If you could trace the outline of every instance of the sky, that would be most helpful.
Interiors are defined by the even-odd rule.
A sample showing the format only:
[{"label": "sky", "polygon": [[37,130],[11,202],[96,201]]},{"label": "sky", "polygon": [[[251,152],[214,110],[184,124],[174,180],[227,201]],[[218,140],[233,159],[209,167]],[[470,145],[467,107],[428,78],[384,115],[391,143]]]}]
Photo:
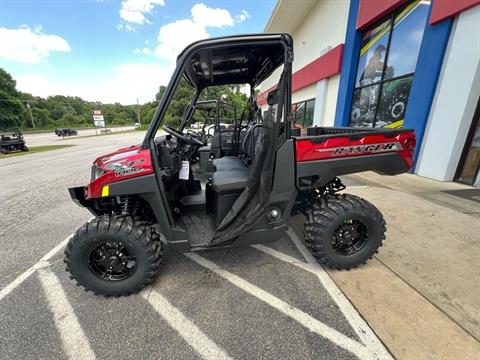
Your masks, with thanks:
[{"label": "sky", "polygon": [[136,103],[138,97],[140,103],[153,100],[160,85],[166,85],[174,68],[177,54],[191,42],[204,38],[236,34],[262,32],[275,4],[275,0],[230,0],[220,1],[196,0],[0,0],[0,66],[12,75],[17,82],[17,89],[44,97],[57,94],[79,96],[86,100],[129,104]]}]

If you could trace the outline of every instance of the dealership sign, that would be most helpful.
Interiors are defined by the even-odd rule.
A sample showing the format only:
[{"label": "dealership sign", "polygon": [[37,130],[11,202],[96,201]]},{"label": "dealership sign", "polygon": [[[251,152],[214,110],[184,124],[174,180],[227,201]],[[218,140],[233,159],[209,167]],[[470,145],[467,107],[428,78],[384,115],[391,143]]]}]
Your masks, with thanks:
[{"label": "dealership sign", "polygon": [[93,118],[95,126],[96,127],[105,127],[105,123],[102,111],[100,110],[93,110],[92,113]]}]

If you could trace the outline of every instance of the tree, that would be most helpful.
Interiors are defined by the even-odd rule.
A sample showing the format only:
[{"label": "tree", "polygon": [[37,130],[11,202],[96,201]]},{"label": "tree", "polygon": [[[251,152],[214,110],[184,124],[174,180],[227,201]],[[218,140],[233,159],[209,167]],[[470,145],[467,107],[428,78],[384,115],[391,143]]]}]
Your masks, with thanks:
[{"label": "tree", "polygon": [[[103,111],[106,124],[134,124],[137,120],[137,105],[123,105],[119,103],[105,104],[98,102],[89,102],[77,97],[59,95],[51,96],[46,98],[36,97],[31,94],[21,92],[16,89],[16,82],[8,72],[0,67],[0,130],[5,130],[15,127],[28,128],[32,127],[30,116],[26,104],[30,104],[37,128],[46,129],[64,126],[93,125],[91,110],[98,109]],[[182,78],[170,102],[165,115],[165,123],[174,126],[178,126],[183,118],[185,110],[192,100],[196,90],[184,79]],[[200,96],[200,100],[222,100],[236,105],[238,117],[247,103],[247,96],[240,91],[240,85],[225,85],[206,88]],[[160,85],[154,101],[143,104],[140,109],[141,124],[147,126],[152,120],[158,105],[165,93],[167,87]]]},{"label": "tree", "polygon": [[14,96],[14,97],[18,96],[18,93],[16,89],[16,82],[9,73],[4,70],[4,69],[0,68],[0,89],[8,95],[10,96]]},{"label": "tree", "polygon": [[50,117],[49,111],[47,109],[35,108],[33,109],[32,110],[32,116],[34,117],[35,121],[37,127],[42,128],[47,128],[52,125],[52,121]]}]

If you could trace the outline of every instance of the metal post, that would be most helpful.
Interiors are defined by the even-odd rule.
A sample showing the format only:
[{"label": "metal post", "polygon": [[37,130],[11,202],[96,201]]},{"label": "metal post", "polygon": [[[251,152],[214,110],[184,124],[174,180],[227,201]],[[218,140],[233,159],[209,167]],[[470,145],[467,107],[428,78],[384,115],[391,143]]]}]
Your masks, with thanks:
[{"label": "metal post", "polygon": [[137,100],[137,117],[139,125],[141,126],[140,113],[140,107],[138,97]]},{"label": "metal post", "polygon": [[31,122],[34,130],[35,130],[35,125],[33,116],[31,111],[31,107],[29,101],[26,101],[28,110],[29,110],[29,113],[31,118]]}]

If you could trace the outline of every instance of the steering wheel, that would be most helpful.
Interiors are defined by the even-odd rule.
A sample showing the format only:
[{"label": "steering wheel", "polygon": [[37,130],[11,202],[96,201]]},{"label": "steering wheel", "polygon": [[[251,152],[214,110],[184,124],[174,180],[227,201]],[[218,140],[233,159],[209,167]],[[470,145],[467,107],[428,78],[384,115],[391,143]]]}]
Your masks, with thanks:
[{"label": "steering wheel", "polygon": [[199,146],[204,146],[204,143],[201,141],[188,134],[184,134],[181,132],[169,126],[165,125],[161,128],[169,134],[189,144]]}]

